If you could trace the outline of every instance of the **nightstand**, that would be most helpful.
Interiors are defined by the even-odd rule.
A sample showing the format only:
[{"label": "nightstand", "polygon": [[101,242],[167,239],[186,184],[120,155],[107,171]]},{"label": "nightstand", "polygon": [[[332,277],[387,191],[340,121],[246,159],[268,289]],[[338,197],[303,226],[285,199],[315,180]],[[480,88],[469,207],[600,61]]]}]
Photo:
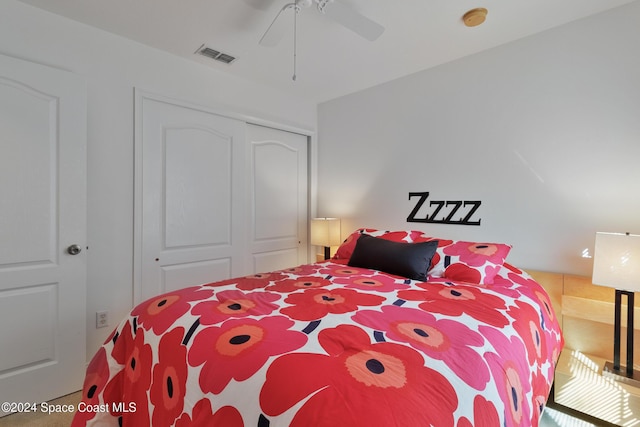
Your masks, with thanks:
[{"label": "nightstand", "polygon": [[602,369],[606,360],[565,348],[561,355],[556,369],[554,386],[555,392],[554,400],[550,402],[549,407],[554,408],[554,403],[562,407],[571,409],[614,425],[623,426],[636,425],[640,420],[640,389],[602,376]]}]

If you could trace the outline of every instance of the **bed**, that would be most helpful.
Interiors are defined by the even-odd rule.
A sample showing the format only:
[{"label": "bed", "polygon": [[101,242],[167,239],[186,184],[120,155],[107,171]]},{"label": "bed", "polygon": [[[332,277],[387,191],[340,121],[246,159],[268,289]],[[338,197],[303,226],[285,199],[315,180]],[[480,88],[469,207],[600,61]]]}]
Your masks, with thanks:
[{"label": "bed", "polygon": [[551,387],[555,368],[564,340],[547,293],[529,274],[505,262],[511,248],[508,244],[456,241],[428,236],[419,231],[386,231],[359,228],[346,239],[332,259],[288,269],[189,287],[154,297],[133,308],[90,361],[73,426],[265,426],[537,426]]}]

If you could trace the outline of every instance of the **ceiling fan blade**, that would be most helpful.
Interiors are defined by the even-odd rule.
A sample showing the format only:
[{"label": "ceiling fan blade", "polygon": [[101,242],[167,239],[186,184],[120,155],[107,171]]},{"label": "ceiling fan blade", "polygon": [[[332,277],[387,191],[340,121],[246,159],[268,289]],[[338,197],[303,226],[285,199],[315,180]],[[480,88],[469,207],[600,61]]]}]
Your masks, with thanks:
[{"label": "ceiling fan blade", "polygon": [[385,30],[383,26],[359,13],[353,9],[337,1],[331,1],[320,11],[325,14],[345,27],[353,31],[365,39],[372,41],[376,40]]},{"label": "ceiling fan blade", "polygon": [[288,9],[296,7],[294,3],[289,3],[282,7],[268,28],[263,35],[259,42],[260,45],[270,47],[276,46],[282,40],[289,29],[289,25],[284,18],[283,12]]}]

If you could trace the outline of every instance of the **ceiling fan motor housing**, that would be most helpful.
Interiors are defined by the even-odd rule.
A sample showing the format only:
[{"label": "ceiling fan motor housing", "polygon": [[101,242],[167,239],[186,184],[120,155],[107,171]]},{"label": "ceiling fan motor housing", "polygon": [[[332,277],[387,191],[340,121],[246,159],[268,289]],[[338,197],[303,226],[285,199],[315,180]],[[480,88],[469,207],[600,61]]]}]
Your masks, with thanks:
[{"label": "ceiling fan motor housing", "polygon": [[378,23],[368,18],[340,1],[332,0],[294,0],[294,2],[287,3],[280,10],[260,40],[259,44],[266,46],[275,46],[280,42],[289,28],[287,20],[283,18],[284,12],[289,9],[294,9],[294,17],[300,12],[303,7],[310,7],[315,1],[319,12],[369,41],[375,41],[384,31],[384,27]]}]

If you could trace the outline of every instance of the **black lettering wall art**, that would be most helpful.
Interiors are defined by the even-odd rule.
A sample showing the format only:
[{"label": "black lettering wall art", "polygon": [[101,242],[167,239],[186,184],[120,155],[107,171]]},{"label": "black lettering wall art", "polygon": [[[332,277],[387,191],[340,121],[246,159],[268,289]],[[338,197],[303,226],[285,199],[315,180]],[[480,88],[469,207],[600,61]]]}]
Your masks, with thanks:
[{"label": "black lettering wall art", "polygon": [[[430,200],[427,207],[426,203],[430,193],[428,192],[409,192],[409,200],[417,198],[417,202],[407,218],[407,222],[428,223],[463,225],[470,225],[479,226],[481,223],[481,219],[474,220],[474,216],[481,205],[481,201],[465,201],[457,200],[453,201],[435,200]],[[425,215],[419,218],[418,215]]]}]

